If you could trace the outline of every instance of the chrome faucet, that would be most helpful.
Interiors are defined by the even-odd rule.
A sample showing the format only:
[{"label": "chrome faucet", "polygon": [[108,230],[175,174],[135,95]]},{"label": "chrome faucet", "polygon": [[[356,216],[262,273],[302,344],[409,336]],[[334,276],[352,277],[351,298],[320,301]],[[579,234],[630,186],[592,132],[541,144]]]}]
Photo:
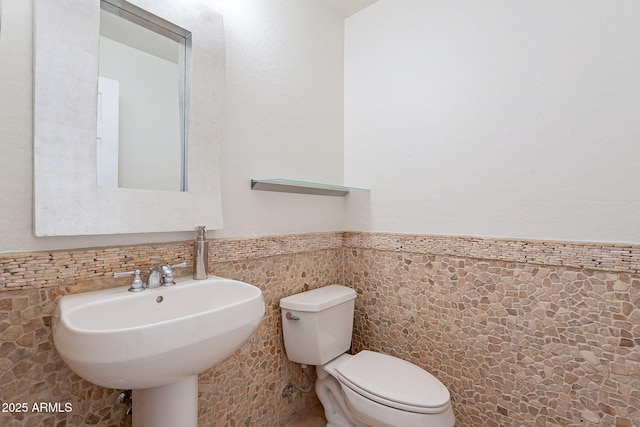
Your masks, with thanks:
[{"label": "chrome faucet", "polygon": [[182,268],[187,266],[186,261],[175,265],[159,264],[150,269],[146,284],[141,280],[141,271],[137,269],[133,271],[125,272],[114,272],[111,277],[118,278],[124,276],[134,275],[134,278],[130,286],[129,291],[134,292],[142,291],[146,288],[158,288],[162,286],[170,286],[175,285],[173,268]]},{"label": "chrome faucet", "polygon": [[187,263],[184,262],[179,264],[173,265],[163,264],[159,264],[150,269],[149,277],[148,278],[146,287],[151,289],[160,287],[161,286],[170,286],[175,285],[173,268],[179,268],[186,267]]}]

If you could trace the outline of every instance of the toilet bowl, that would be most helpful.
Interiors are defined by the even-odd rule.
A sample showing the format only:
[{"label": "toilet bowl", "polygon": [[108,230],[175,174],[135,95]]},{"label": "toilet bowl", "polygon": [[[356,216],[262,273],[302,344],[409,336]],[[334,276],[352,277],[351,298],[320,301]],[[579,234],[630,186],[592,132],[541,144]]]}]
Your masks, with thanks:
[{"label": "toilet bowl", "polygon": [[316,367],[318,378],[315,389],[316,393],[324,408],[329,427],[375,426],[380,427],[452,427],[455,421],[448,390],[432,375],[413,364],[392,356],[365,350],[355,355],[344,354],[324,365]]},{"label": "toilet bowl", "polygon": [[314,389],[324,409],[328,427],[348,427],[361,426],[384,427],[452,427],[455,423],[449,391],[437,378],[421,368],[409,362],[393,356],[366,350],[355,355],[345,354],[351,343],[355,293],[352,289],[337,285],[333,285],[283,298],[280,302],[282,313],[285,348],[288,358],[294,362],[316,366],[318,378]]}]

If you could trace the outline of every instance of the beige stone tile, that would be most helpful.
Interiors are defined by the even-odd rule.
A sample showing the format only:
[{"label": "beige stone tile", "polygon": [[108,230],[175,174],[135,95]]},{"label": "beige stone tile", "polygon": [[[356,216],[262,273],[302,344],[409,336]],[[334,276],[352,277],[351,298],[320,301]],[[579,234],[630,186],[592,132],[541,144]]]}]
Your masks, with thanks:
[{"label": "beige stone tile", "polygon": [[[357,290],[354,350],[369,348],[402,357],[434,373],[450,390],[459,426],[533,426],[640,425],[640,246],[562,242],[544,242],[446,236],[419,236],[373,233],[316,233],[303,235],[214,240],[210,246],[210,272],[253,283],[263,290],[267,312],[259,329],[249,342],[223,363],[201,374],[199,384],[200,425],[285,425],[319,404],[312,393],[292,402],[280,396],[281,388],[291,379],[302,382],[300,367],[287,361],[283,348],[278,301],[284,296],[333,283],[343,283]],[[0,413],[0,426],[42,426],[73,425],[126,426],[130,421],[124,406],[116,403],[119,391],[95,387],[71,372],[57,355],[51,337],[51,318],[57,299],[62,295],[124,285],[128,280],[113,281],[111,272],[149,266],[158,262],[191,261],[192,242],[0,255],[0,402],[72,402],[71,413]],[[309,422],[323,422],[319,415],[310,414]],[[187,268],[178,272],[179,276],[191,274]]]}]

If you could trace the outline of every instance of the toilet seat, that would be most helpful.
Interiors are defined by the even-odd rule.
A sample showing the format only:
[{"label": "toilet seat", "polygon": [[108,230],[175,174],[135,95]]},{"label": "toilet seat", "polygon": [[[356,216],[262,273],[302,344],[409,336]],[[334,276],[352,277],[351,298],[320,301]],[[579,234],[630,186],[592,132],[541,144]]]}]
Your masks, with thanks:
[{"label": "toilet seat", "polygon": [[365,350],[350,358],[336,368],[337,376],[339,381],[357,393],[380,404],[401,410],[424,414],[438,414],[450,408],[450,394],[446,387],[436,378],[428,372],[413,364],[404,360],[388,355]]}]

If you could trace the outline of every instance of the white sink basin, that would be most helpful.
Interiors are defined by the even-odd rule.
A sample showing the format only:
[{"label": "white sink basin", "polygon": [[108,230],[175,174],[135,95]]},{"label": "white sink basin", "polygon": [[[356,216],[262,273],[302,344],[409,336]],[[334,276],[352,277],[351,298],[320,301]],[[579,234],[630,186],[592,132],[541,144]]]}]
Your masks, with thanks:
[{"label": "white sink basin", "polygon": [[53,318],[53,338],[59,354],[72,370],[90,382],[105,387],[123,389],[145,389],[178,382],[194,375],[222,361],[247,341],[258,326],[265,312],[262,291],[253,285],[219,277],[211,276],[206,280],[176,279],[176,285],[134,293],[127,291],[127,286],[105,290],[65,296],[60,299]]}]

